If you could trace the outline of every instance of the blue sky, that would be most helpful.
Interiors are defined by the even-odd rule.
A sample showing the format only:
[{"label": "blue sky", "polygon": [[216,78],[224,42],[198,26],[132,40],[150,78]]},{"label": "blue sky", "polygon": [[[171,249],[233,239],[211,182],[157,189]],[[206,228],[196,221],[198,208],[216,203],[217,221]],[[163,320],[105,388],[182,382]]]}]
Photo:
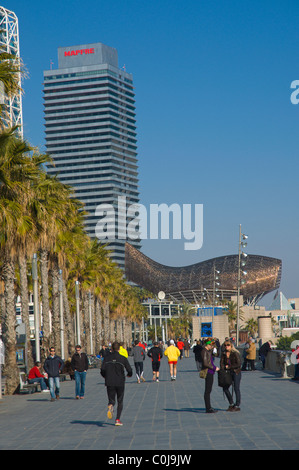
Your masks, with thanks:
[{"label": "blue sky", "polygon": [[[143,241],[142,252],[159,262],[173,266],[187,265],[218,256],[237,253],[239,223],[248,235],[248,253],[280,258],[284,262],[281,289],[287,297],[299,297],[299,235],[298,198],[299,106],[291,103],[291,81],[299,79],[299,3],[295,0],[278,1],[210,0],[125,0],[101,1],[53,0],[49,2],[16,0],[2,1],[1,5],[15,12],[19,20],[21,55],[30,75],[24,83],[23,115],[25,138],[44,151],[42,92],[43,70],[49,69],[51,59],[57,67],[57,47],[101,42],[118,50],[119,66],[133,74],[136,98],[140,190],[140,202],[147,206],[152,203],[204,204],[203,247],[196,251],[184,251],[183,241],[171,240]],[[274,294],[263,303],[268,306]]]}]

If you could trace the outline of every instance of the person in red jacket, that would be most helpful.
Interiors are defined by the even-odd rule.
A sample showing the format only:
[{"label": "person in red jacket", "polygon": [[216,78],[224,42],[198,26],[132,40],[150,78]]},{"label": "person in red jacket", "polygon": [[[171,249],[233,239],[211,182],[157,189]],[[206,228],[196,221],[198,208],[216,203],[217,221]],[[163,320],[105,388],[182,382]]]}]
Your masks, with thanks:
[{"label": "person in red jacket", "polygon": [[183,356],[184,347],[184,343],[180,338],[177,342],[177,347],[180,351],[180,360],[181,360]]},{"label": "person in red jacket", "polygon": [[28,383],[31,384],[36,383],[40,383],[41,388],[42,392],[49,392],[49,390],[47,387],[45,380],[45,376],[41,373],[40,368],[41,368],[41,364],[40,362],[36,362],[34,367],[29,371],[28,378]]}]

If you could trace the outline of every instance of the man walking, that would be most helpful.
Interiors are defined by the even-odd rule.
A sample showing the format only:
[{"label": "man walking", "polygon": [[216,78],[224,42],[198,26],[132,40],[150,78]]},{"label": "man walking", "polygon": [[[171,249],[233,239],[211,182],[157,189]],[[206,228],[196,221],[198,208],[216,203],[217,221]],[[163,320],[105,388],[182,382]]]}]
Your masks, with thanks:
[{"label": "man walking", "polygon": [[127,358],[119,354],[119,343],[115,342],[112,345],[112,350],[111,354],[105,357],[101,369],[101,374],[105,379],[105,384],[107,388],[108,402],[107,418],[112,419],[113,415],[113,409],[117,398],[117,411],[115,425],[118,426],[122,426],[120,419],[123,407],[123,403],[125,387],[125,369],[129,378],[132,376],[132,369]]},{"label": "man walking", "polygon": [[183,357],[184,345],[184,343],[181,339],[180,337],[179,340],[177,342],[177,348],[179,349],[180,353],[180,361]]},{"label": "man walking", "polygon": [[154,381],[159,382],[159,374],[160,362],[163,356],[163,353],[160,347],[158,342],[154,342],[154,346],[149,350],[147,354],[152,360],[153,382]]},{"label": "man walking", "polygon": [[60,357],[55,354],[55,348],[50,346],[50,354],[46,360],[43,367],[48,376],[51,399],[52,402],[55,401],[55,397],[59,399],[60,388],[60,384],[59,375],[62,370],[64,365],[64,361]]},{"label": "man walking", "polygon": [[76,353],[72,356],[71,365],[75,375],[75,389],[76,399],[84,399],[85,389],[86,376],[88,368],[88,359],[86,353],[82,352],[80,345],[76,345],[75,349]]}]

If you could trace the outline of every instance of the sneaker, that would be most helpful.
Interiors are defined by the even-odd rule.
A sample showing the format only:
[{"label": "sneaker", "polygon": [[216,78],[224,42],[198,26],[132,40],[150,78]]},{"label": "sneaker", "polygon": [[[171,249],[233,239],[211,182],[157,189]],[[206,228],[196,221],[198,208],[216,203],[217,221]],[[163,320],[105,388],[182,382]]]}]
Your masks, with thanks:
[{"label": "sneaker", "polygon": [[116,419],[115,424],[115,426],[123,426],[123,423],[118,419]]},{"label": "sneaker", "polygon": [[156,382],[159,382],[159,379],[157,377]]},{"label": "sneaker", "polygon": [[42,391],[42,392],[47,393],[49,393],[51,391],[47,389],[43,390]]},{"label": "sneaker", "polygon": [[113,415],[113,405],[108,405],[108,409],[107,414],[108,419],[112,419]]}]

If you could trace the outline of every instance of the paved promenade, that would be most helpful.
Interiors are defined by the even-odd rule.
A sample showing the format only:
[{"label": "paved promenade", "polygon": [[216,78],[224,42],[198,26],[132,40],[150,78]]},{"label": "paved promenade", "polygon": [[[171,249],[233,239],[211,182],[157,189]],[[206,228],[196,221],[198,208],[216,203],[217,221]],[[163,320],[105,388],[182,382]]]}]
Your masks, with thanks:
[{"label": "paved promenade", "polygon": [[[4,396],[0,403],[0,450],[107,450],[113,456],[117,450],[136,451],[144,450],[157,451],[181,451],[185,454],[192,450],[211,449],[244,450],[280,450],[299,449],[299,384],[288,379],[283,379],[260,370],[253,372],[242,372],[241,389],[242,400],[240,412],[226,412],[228,404],[215,377],[212,395],[212,406],[220,411],[215,414],[206,414],[203,401],[204,380],[200,379],[196,370],[193,354],[190,351],[190,358],[185,358],[178,362],[178,373],[176,382],[170,381],[167,361],[163,358],[161,365],[160,383],[152,382],[151,363],[149,357],[144,361],[146,383],[137,384],[135,378],[135,370],[132,378],[127,379],[123,413],[121,419],[124,425],[116,428],[114,420],[108,420],[106,415],[107,409],[106,389],[99,369],[90,369],[87,374],[86,395],[84,400],[74,400],[75,388],[74,381],[67,380],[61,384],[61,399],[51,403],[49,394],[43,393],[9,396]],[[133,366],[132,358],[128,359]]]}]

